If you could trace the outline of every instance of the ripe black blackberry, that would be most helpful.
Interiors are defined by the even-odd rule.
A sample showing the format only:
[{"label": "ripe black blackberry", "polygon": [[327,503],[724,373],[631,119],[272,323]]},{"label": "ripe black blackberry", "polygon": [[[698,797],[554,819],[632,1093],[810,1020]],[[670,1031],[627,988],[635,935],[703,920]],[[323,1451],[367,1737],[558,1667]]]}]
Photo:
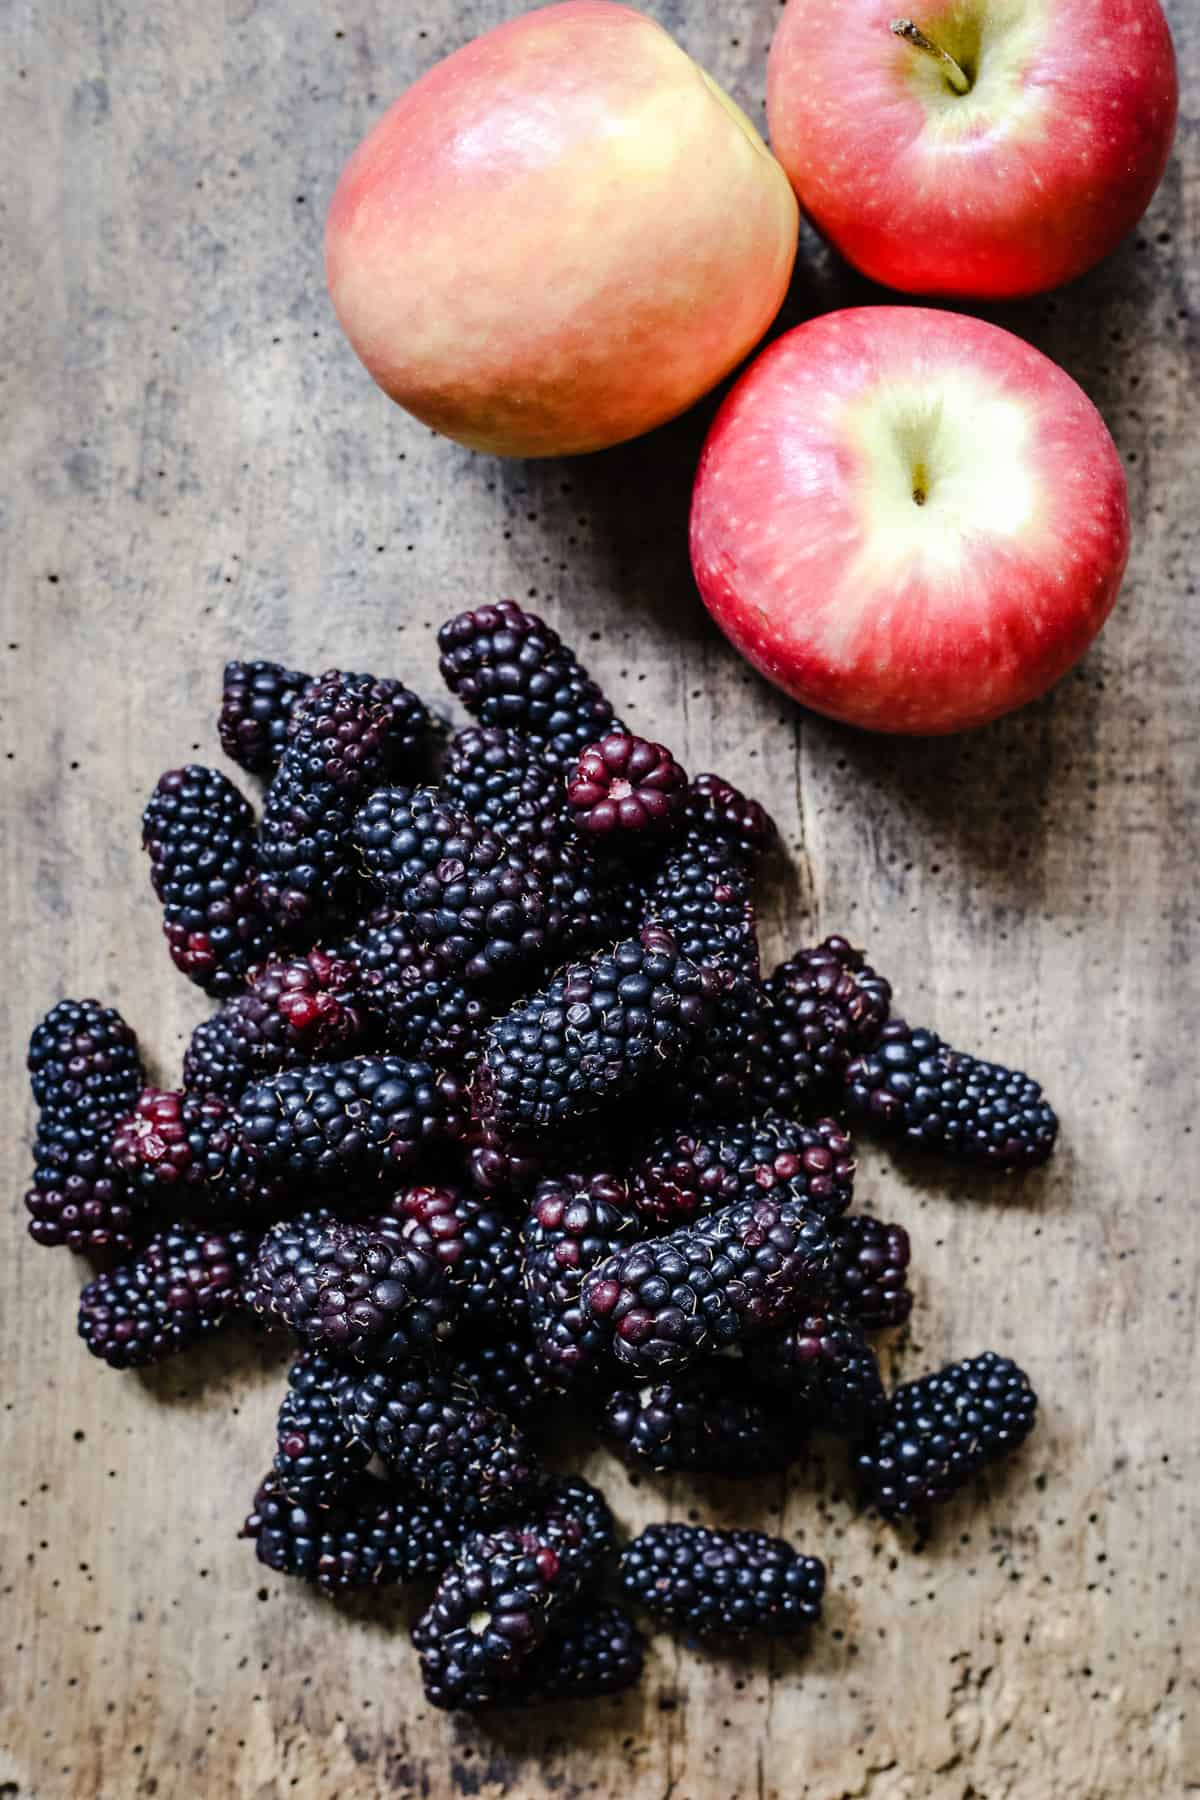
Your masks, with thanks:
[{"label": "ripe black blackberry", "polygon": [[38,1126],[33,1146],[33,1181],[24,1198],[30,1236],[42,1247],[65,1246],[76,1252],[95,1250],[130,1250],[136,1238],[136,1217],[144,1203],[131,1189],[112,1155],[113,1126],[103,1113],[89,1117],[46,1114]]},{"label": "ripe black blackberry", "polygon": [[846,1435],[856,1436],[882,1417],[887,1403],[876,1360],[858,1325],[830,1310],[805,1314],[780,1331],[761,1334],[746,1345],[747,1366],[754,1379],[778,1392],[811,1424]]},{"label": "ripe black blackberry", "polygon": [[345,1370],[324,1352],[306,1351],[288,1371],[289,1390],[280,1406],[276,1428],[277,1449],[271,1471],[281,1493],[290,1499],[322,1500],[348,1487],[367,1468],[369,1453],[347,1428],[334,1401],[334,1389]]},{"label": "ripe black blackberry", "polygon": [[308,675],[262,659],[249,662],[231,661],[225,665],[218,728],[221,745],[226,755],[253,774],[272,775],[277,767],[286,743],[289,720],[296,700],[313,679]]},{"label": "ripe black blackberry", "polygon": [[637,842],[642,843],[661,837],[682,813],[687,791],[687,775],[665,746],[621,731],[612,733],[585,747],[566,777],[566,801],[574,829],[613,848]]},{"label": "ripe black blackberry", "polygon": [[404,1241],[399,1227],[390,1220],[374,1220],[352,1225],[319,1211],[275,1226],[264,1238],[245,1284],[246,1304],[259,1315],[289,1325],[304,1344],[348,1360],[394,1362],[439,1341],[453,1330],[453,1309],[446,1296],[444,1272],[432,1254]]},{"label": "ripe black blackberry", "polygon": [[435,956],[445,972],[476,986],[511,979],[520,969],[545,958],[553,926],[545,888],[526,853],[449,804],[440,789],[425,786],[417,789],[383,788],[372,794],[355,819],[354,840],[366,871],[392,904],[411,916],[417,937]]},{"label": "ripe black blackberry", "polygon": [[508,729],[473,726],[458,733],[450,740],[441,769],[440,786],[452,805],[477,823],[498,833],[512,845],[524,849],[540,872],[555,862],[568,829],[565,813],[565,786],[562,770],[529,739]]},{"label": "ripe black blackberry", "polygon": [[262,1170],[245,1152],[229,1103],[214,1095],[146,1088],[131,1113],[117,1127],[112,1140],[112,1156],[131,1186],[153,1203],[193,1217],[236,1221],[269,1216],[282,1199],[283,1185],[274,1172]]},{"label": "ripe black blackberry", "polygon": [[173,961],[182,972],[212,995],[224,997],[240,990],[250,970],[269,953],[274,933],[260,887],[253,809],[225,774],[196,764],[164,773],[144,811],[142,825],[143,845],[150,858],[152,885],[163,906],[163,927]]},{"label": "ripe black blackberry", "polygon": [[155,1363],[228,1324],[240,1308],[240,1290],[258,1239],[242,1231],[220,1232],[176,1224],[151,1238],[131,1261],[99,1275],[82,1290],[77,1327],[89,1351],[116,1369]]},{"label": "ripe black blackberry", "polygon": [[900,1225],[857,1214],[838,1220],[832,1228],[833,1260],[827,1283],[828,1304],[867,1330],[899,1326],[907,1320],[912,1310],[912,1295],[907,1286],[910,1246],[907,1232]]},{"label": "ripe black blackberry", "polygon": [[259,849],[263,903],[270,917],[288,928],[310,920],[318,910],[330,910],[351,895],[356,885],[357,865],[351,834],[354,816],[366,794],[391,775],[414,769],[432,726],[422,702],[399,682],[334,670],[316,679],[293,709],[287,745],[265,799]]},{"label": "ripe black blackberry", "polygon": [[519,1334],[489,1340],[468,1331],[465,1336],[460,1331],[446,1353],[455,1375],[475,1389],[483,1400],[519,1423],[542,1423],[546,1406],[558,1396],[559,1389],[536,1349]]},{"label": "ripe black blackberry", "polygon": [[251,1080],[317,1058],[348,1054],[366,1038],[371,1021],[357,967],[345,958],[316,947],[303,955],[269,960],[251,973],[245,990],[195,1029],[184,1059],[184,1085],[192,1092],[214,1093],[235,1101]]},{"label": "ripe black blackberry", "polygon": [[593,1369],[606,1341],[606,1331],[585,1315],[582,1306],[582,1280],[591,1267],[637,1237],[639,1227],[623,1180],[607,1174],[570,1172],[541,1182],[535,1191],[522,1232],[523,1274],[534,1346],[553,1378],[565,1384]]},{"label": "ripe black blackberry", "polygon": [[717,997],[712,1021],[686,1059],[667,1081],[664,1096],[669,1107],[687,1119],[738,1119],[754,1110],[751,1103],[755,1072],[759,1063],[765,1032],[763,988],[757,980],[736,980]]},{"label": "ripe black blackberry", "polygon": [[779,835],[774,822],[759,802],[750,799],[718,774],[702,773],[694,778],[688,787],[683,817],[686,835],[699,837],[706,841],[722,839],[748,868],[753,868]]},{"label": "ripe black blackberry", "polygon": [[509,1130],[557,1128],[593,1114],[656,1078],[686,1054],[710,1018],[718,979],[683,956],[668,932],[646,928],[638,935],[565,970],[544,989],[496,1021],[488,1032],[475,1088],[481,1114]]},{"label": "ripe black blackberry", "polygon": [[890,1020],[872,1051],[853,1060],[845,1071],[844,1097],[849,1111],[885,1135],[968,1162],[979,1163],[996,1170],[1017,1170],[1044,1162],[1053,1150],[1059,1124],[1038,1083],[1024,1074],[952,1049],[930,1031],[911,1028],[901,1019]]},{"label": "ripe black blackberry", "polygon": [[532,740],[546,757],[565,769],[584,747],[617,727],[612,706],[554,630],[513,602],[506,600],[459,615],[442,626],[438,635],[441,673],[448,687],[483,726],[509,728]]},{"label": "ripe black blackberry", "polygon": [[487,999],[444,971],[437,957],[419,943],[414,922],[407,914],[384,907],[376,910],[336,951],[337,956],[353,965],[362,997],[384,1047],[394,1054],[461,1063],[474,1055],[484,1025],[492,1013]]},{"label": "ripe black blackberry", "polygon": [[43,1111],[59,1117],[91,1118],[99,1114],[114,1121],[131,1108],[145,1081],[135,1033],[116,1010],[91,999],[75,1000],[65,999],[57,1003],[36,1025],[30,1039],[27,1062],[35,1101]]},{"label": "ripe black blackberry", "polygon": [[708,967],[724,971],[734,982],[755,982],[760,977],[755,915],[746,871],[723,838],[692,835],[673,847],[656,867],[649,884],[644,909],[647,922],[672,934],[682,954]]},{"label": "ripe black blackberry", "polygon": [[583,1279],[583,1314],[602,1327],[616,1359],[638,1374],[668,1373],[796,1316],[822,1289],[832,1256],[827,1221],[805,1205],[764,1195],[761,1199],[738,1202],[662,1238],[645,1240],[620,1250],[597,1265]]},{"label": "ripe black blackberry", "polygon": [[[473,1115],[466,1128],[462,1142],[467,1174],[474,1188],[482,1194],[507,1201],[523,1199],[543,1176],[547,1167],[549,1146],[544,1137],[539,1142],[532,1137],[515,1135],[498,1127],[494,1120],[484,1120]],[[556,1139],[555,1152],[563,1153],[562,1142]]]},{"label": "ripe black blackberry", "polygon": [[283,1177],[292,1183],[352,1183],[354,1179],[396,1175],[425,1147],[458,1137],[465,1126],[465,1099],[462,1085],[454,1075],[437,1073],[429,1064],[390,1056],[360,1056],[338,1063],[312,1064],[278,1073],[248,1087],[242,1094],[235,1115],[240,1136],[263,1174]]},{"label": "ripe black blackberry", "polygon": [[460,1317],[475,1329],[500,1328],[522,1321],[526,1310],[519,1235],[513,1222],[479,1196],[446,1187],[419,1186],[401,1190],[390,1202],[389,1214],[402,1225],[405,1240],[435,1260],[444,1271],[447,1296]]},{"label": "ripe black blackberry", "polygon": [[520,1674],[504,1688],[501,1698],[506,1705],[529,1705],[561,1700],[589,1699],[623,1691],[639,1682],[644,1664],[645,1640],[627,1614],[618,1606],[605,1602],[576,1602],[561,1621],[552,1624],[544,1644],[528,1660]]},{"label": "ripe black blackberry", "polygon": [[987,1352],[897,1387],[878,1426],[860,1447],[857,1465],[865,1497],[885,1518],[919,1514],[948,1499],[987,1463],[997,1461],[1017,1448],[1033,1429],[1038,1399],[1025,1373],[1009,1359]]},{"label": "ripe black blackberry", "polygon": [[346,1489],[321,1499],[290,1494],[272,1471],[258,1488],[253,1509],[238,1535],[255,1541],[257,1560],[274,1571],[307,1579],[329,1594],[426,1578],[438,1573],[462,1536],[462,1526],[455,1513],[398,1491],[370,1474],[358,1473]]},{"label": "ripe black blackberry", "polygon": [[768,1194],[804,1203],[829,1218],[845,1211],[852,1199],[855,1162],[850,1137],[836,1121],[826,1118],[809,1125],[776,1116],[736,1123],[710,1123],[662,1134],[641,1151],[631,1169],[630,1193],[638,1212],[659,1224],[680,1225],[692,1217],[743,1200]]},{"label": "ripe black blackberry", "polygon": [[678,1523],[650,1525],[625,1549],[620,1560],[620,1578],[625,1594],[659,1620],[696,1637],[780,1637],[798,1635],[820,1618],[826,1571],[818,1559],[801,1555],[787,1541],[752,1530],[719,1531]]},{"label": "ripe black blackberry", "polygon": [[785,1411],[769,1397],[750,1390],[735,1362],[719,1360],[668,1378],[638,1386],[623,1384],[604,1398],[599,1411],[599,1427],[634,1465],[642,1464],[660,1472],[699,1472],[735,1476],[754,1476],[783,1469],[797,1455],[803,1437]]},{"label": "ripe black blackberry", "polygon": [[488,1402],[443,1358],[416,1357],[394,1370],[348,1375],[336,1390],[337,1404],[351,1430],[401,1478],[417,1486],[426,1495],[458,1510],[465,1520],[478,1521],[510,1508],[531,1492],[541,1477],[540,1467],[519,1426]]}]

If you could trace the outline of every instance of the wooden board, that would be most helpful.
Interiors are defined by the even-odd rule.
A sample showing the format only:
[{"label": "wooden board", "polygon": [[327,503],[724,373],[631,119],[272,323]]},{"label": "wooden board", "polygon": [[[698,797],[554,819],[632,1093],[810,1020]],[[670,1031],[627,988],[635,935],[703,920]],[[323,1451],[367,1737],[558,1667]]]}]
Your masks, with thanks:
[{"label": "wooden board", "polygon": [[[1069,293],[995,314],[1065,364],[1102,406],[1128,466],[1137,534],[1123,605],[1086,663],[1043,703],[961,742],[879,742],[802,715],[751,675],[705,623],[688,575],[684,527],[689,480],[708,409],[640,445],[573,464],[500,465],[433,439],[377,394],[339,337],[322,288],[322,210],[342,158],[391,95],[442,52],[519,8],[505,0],[232,0],[228,6],[17,3],[8,9],[0,144],[3,689],[7,1250],[0,1264],[4,1406],[0,1794],[7,1797],[630,1796],[643,1800],[978,1800],[1173,1796],[1200,1788],[1197,1718],[1196,1143],[1196,588],[1200,21],[1188,0],[1170,5],[1183,62],[1185,112],[1168,178],[1138,236]],[[839,927],[867,944],[914,1016],[1044,1078],[1066,1127],[1051,1169],[1019,1186],[936,1176],[865,1151],[861,1195],[914,1232],[918,1311],[888,1363],[904,1373],[991,1345],[1018,1353],[1043,1390],[1045,1421],[1017,1467],[952,1507],[927,1550],[855,1516],[842,1468],[820,1465],[746,1487],[633,1482],[596,1457],[624,1524],[688,1513],[779,1528],[830,1561],[829,1619],[807,1655],[702,1656],[657,1637],[645,1688],[627,1700],[475,1724],[423,1706],[397,1601],[339,1609],[261,1570],[234,1534],[268,1454],[282,1356],[231,1341],[157,1373],[117,1377],[86,1357],[73,1335],[80,1266],[27,1240],[20,1207],[32,1120],[21,1061],[30,1024],[55,997],[94,991],[124,1007],[168,1080],[203,1000],[169,969],[138,845],[138,812],[159,770],[193,756],[212,760],[219,665],[233,653],[397,671],[433,689],[435,624],[458,607],[506,592],[528,601],[575,637],[630,719],[668,737],[691,768],[718,766],[766,799],[784,827],[793,863],[765,902],[767,949],[777,953]],[[651,9],[760,117],[772,0],[658,1]],[[806,241],[787,318],[875,295]]]}]

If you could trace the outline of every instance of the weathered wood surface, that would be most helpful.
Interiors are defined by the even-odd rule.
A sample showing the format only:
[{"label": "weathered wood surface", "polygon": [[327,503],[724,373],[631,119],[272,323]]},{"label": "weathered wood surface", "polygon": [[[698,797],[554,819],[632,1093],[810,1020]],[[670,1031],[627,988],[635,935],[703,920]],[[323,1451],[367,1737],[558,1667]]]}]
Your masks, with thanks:
[{"label": "weathered wood surface", "polygon": [[[1197,1594],[1195,1021],[1197,1017],[1196,590],[1200,20],[1187,0],[1171,5],[1185,76],[1184,120],[1168,178],[1137,238],[1070,292],[998,315],[1067,365],[1104,409],[1129,468],[1137,535],[1125,599],[1094,653],[1047,701],[961,742],[878,742],[803,716],[754,678],[706,625],[689,581],[683,532],[689,477],[707,411],[632,448],[574,464],[499,465],[433,439],[379,396],[340,339],[323,293],[322,211],[341,159],[390,95],[445,50],[518,8],[504,0],[129,6],[17,3],[6,10],[0,225],[4,809],[6,1250],[0,1269],[4,1402],[0,1795],[34,1797],[567,1795],[914,1800],[1126,1800],[1200,1788],[1194,1640]],[[230,653],[395,670],[432,688],[434,625],[463,604],[505,592],[530,600],[578,640],[629,716],[671,739],[691,767],[719,766],[763,796],[784,824],[794,862],[765,907],[773,951],[840,927],[869,945],[915,1015],[1044,1077],[1066,1124],[1052,1169],[1019,1187],[934,1178],[870,1150],[860,1180],[868,1205],[908,1222],[916,1239],[918,1314],[891,1362],[906,1373],[991,1344],[1020,1354],[1043,1389],[1045,1423],[1016,1468],[950,1509],[936,1543],[920,1552],[854,1514],[840,1469],[816,1467],[749,1489],[631,1482],[602,1460],[625,1524],[683,1512],[781,1527],[830,1561],[830,1612],[809,1653],[717,1659],[656,1639],[649,1679],[635,1698],[519,1720],[458,1723],[423,1707],[397,1604],[339,1609],[261,1571],[234,1531],[266,1458],[282,1360],[232,1341],[159,1374],[117,1377],[86,1357],[73,1336],[79,1265],[31,1245],[20,1212],[31,1124],[21,1057],[32,1019],[60,994],[97,992],[123,1006],[167,1075],[203,1002],[168,966],[137,844],[138,810],[162,767],[214,754],[214,684]],[[651,6],[757,117],[775,6],[767,0]],[[789,318],[870,293],[806,242]]]}]

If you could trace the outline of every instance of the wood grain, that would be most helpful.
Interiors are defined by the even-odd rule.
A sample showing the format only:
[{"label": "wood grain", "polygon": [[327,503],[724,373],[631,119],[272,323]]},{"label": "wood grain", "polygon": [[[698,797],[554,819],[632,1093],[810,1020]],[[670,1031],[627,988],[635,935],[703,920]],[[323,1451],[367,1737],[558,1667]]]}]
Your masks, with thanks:
[{"label": "wood grain", "polygon": [[[1129,468],[1137,537],[1124,600],[1094,653],[1041,705],[957,743],[877,742],[801,714],[751,675],[706,625],[689,580],[683,531],[689,479],[709,407],[640,445],[573,464],[500,465],[433,439],[375,392],[335,330],[320,275],[322,211],[341,160],[385,101],[436,56],[519,8],[502,0],[298,1],[16,3],[7,10],[0,144],[3,687],[7,1250],[0,1267],[5,1420],[0,1576],[4,1605],[0,1795],[10,1797],[609,1796],[757,1800],[1120,1800],[1200,1789],[1193,1639],[1197,1600],[1195,1020],[1197,1016],[1196,586],[1200,20],[1189,0],[1170,4],[1184,71],[1184,116],[1168,177],[1137,237],[1071,291],[996,315],[1067,365],[1103,408]],[[687,1512],[779,1527],[830,1563],[830,1616],[807,1656],[706,1657],[657,1637],[646,1687],[628,1700],[479,1724],[425,1708],[403,1633],[404,1603],[337,1608],[264,1573],[234,1533],[267,1457],[282,1356],[232,1340],[160,1373],[117,1377],[85,1357],[73,1334],[80,1266],[27,1240],[20,1208],[32,1122],[21,1061],[30,1024],[59,995],[95,992],[122,1005],[167,1075],[203,1002],[168,966],[136,838],[140,805],[161,769],[193,756],[215,760],[214,700],[221,662],[232,653],[396,671],[433,690],[435,624],[461,606],[503,592],[528,600],[574,637],[629,716],[668,737],[691,768],[718,766],[765,798],[783,824],[793,860],[763,906],[771,952],[839,927],[867,944],[914,1016],[1044,1078],[1064,1117],[1064,1143],[1050,1170],[1018,1187],[939,1177],[867,1151],[860,1186],[871,1208],[909,1223],[916,1243],[918,1312],[890,1365],[906,1372],[990,1345],[1019,1354],[1044,1392],[1045,1423],[1017,1465],[953,1507],[926,1550],[855,1515],[842,1468],[817,1464],[753,1487],[633,1483],[596,1457],[624,1524]],[[771,0],[651,9],[759,116]],[[844,301],[877,298],[807,239],[785,323]]]}]

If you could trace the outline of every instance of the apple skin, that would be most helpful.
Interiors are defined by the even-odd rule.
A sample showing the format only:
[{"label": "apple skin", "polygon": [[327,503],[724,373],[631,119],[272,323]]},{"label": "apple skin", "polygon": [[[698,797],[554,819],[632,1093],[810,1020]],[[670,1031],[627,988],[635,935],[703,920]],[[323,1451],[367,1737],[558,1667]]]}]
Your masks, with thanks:
[{"label": "apple skin", "polygon": [[690,532],[693,567],[703,601],[726,636],[761,672],[805,706],[852,725],[903,734],[944,734],[983,724],[1042,694],[1082,656],[1115,603],[1129,550],[1127,487],[1117,450],[1097,410],[1067,373],[1020,338],[975,318],[922,307],[853,308],[818,318],[785,334],[751,364],[719,410],[703,449],[693,496]]},{"label": "apple skin", "polygon": [[326,272],[335,309],[353,348],[383,390],[425,423],[470,447],[509,456],[546,456],[595,450],[643,433],[681,412],[735,368],[764,334],[785,296],[798,244],[799,212],[787,178],[749,122],[660,26],[628,7],[597,0],[572,0],[519,17],[479,38],[433,67],[398,99],[352,155],[333,195],[326,232]]},{"label": "apple skin", "polygon": [[851,264],[876,282],[913,294],[986,298],[1027,296],[1071,280],[1106,256],[1137,223],[1159,184],[1169,155],[1178,107],[1178,79],[1170,32],[1158,0],[912,0],[911,17],[926,35],[977,64],[977,80],[968,96],[954,96],[935,60],[892,34],[890,20],[908,11],[907,0],[841,0],[833,29],[827,0],[789,0],[769,53],[768,118],[773,149],[787,170],[808,218]]}]

